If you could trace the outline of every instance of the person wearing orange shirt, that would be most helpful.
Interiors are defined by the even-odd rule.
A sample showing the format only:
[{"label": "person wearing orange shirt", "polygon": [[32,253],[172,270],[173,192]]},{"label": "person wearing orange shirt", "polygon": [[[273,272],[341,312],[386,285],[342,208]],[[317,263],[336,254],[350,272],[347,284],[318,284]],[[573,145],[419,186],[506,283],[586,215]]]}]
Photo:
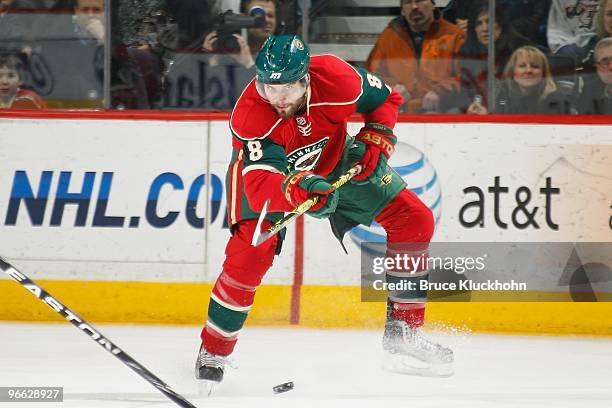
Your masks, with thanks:
[{"label": "person wearing orange shirt", "polygon": [[459,89],[459,71],[456,57],[465,39],[465,32],[457,26],[441,18],[433,0],[400,0],[401,16],[393,19],[380,35],[365,64],[368,70],[379,74],[389,84],[403,96],[406,101],[403,110],[409,112],[439,112],[440,101],[446,96]]}]

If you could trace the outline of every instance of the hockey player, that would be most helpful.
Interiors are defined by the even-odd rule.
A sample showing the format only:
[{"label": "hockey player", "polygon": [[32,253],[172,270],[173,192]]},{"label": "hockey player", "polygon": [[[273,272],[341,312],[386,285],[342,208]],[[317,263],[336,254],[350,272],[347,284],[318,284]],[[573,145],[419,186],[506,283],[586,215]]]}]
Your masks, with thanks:
[{"label": "hockey player", "polygon": [[[285,213],[316,194],[321,198],[306,214],[319,218],[329,218],[333,232],[340,241],[346,231],[359,224],[369,225],[375,220],[387,231],[387,254],[405,251],[400,243],[413,243],[411,253],[416,256],[426,254],[434,225],[431,211],[405,185],[404,181],[387,163],[396,142],[393,131],[402,97],[383,83],[379,76],[350,65],[334,55],[318,55],[310,57],[308,49],[299,36],[270,36],[256,57],[256,78],[246,87],[231,115],[230,126],[233,137],[233,153],[227,175],[228,197],[228,214],[232,235],[227,245],[223,269],[214,286],[209,305],[207,322],[201,333],[202,343],[196,363],[196,378],[215,382],[222,381],[227,357],[231,354],[254,299],[256,290],[280,249],[283,238],[280,233],[257,247],[250,245],[261,207],[270,199],[268,216],[262,227],[267,229]],[[413,357],[425,363],[449,366],[452,361],[452,351],[422,337],[419,329],[424,320],[425,291],[390,293],[382,347],[391,355]],[[341,188],[336,191],[330,183],[355,163],[360,163],[364,170]],[[347,135],[348,117],[355,113],[362,113],[366,124],[353,139]],[[426,279],[426,271],[416,271],[408,279]],[[388,271],[399,277],[406,271]]]}]

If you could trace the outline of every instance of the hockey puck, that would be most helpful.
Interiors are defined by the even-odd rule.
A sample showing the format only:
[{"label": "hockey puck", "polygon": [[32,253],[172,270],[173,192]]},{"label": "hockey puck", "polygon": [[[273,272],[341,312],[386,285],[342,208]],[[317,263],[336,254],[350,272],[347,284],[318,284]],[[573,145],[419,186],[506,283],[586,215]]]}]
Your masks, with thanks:
[{"label": "hockey puck", "polygon": [[287,382],[274,386],[273,388],[274,394],[278,394],[290,391],[294,388],[294,383],[292,382]]}]

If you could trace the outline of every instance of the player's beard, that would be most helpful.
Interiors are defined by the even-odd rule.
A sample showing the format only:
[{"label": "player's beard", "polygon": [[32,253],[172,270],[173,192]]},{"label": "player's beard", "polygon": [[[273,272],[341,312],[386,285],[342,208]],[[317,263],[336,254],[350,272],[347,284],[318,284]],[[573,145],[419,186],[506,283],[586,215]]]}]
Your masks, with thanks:
[{"label": "player's beard", "polygon": [[284,107],[280,108],[274,104],[273,107],[277,113],[282,119],[286,119],[291,117],[295,115],[296,113],[304,108],[306,93],[302,97],[295,102]]}]

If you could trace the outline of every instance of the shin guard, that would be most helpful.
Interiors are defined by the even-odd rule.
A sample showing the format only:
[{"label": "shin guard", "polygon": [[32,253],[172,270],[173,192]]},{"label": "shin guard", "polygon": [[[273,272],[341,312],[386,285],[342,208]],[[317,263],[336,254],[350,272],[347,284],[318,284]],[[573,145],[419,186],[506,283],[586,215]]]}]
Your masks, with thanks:
[{"label": "shin guard", "polygon": [[[236,226],[234,232],[227,245],[225,253],[226,257],[222,271],[213,288],[209,305],[207,322],[201,333],[202,342],[207,351],[214,354],[225,356],[231,354],[237,341],[237,337],[242,328],[254,301],[256,290],[265,274],[272,265],[278,237],[274,237],[258,247],[251,246],[251,241],[257,220],[251,219],[238,222]],[[265,220],[261,228],[266,230],[272,224]]]},{"label": "shin guard", "polygon": [[414,282],[416,289],[401,291],[389,291],[387,314],[388,319],[404,321],[412,327],[419,327],[423,325],[424,321],[427,291],[421,289],[420,284],[428,279],[427,261],[429,242],[433,234],[434,226],[433,216],[429,208],[412,192],[408,190],[403,190],[388,204],[375,220],[387,231],[387,248],[386,257],[397,258],[398,256],[405,261],[385,273],[387,282]]}]

